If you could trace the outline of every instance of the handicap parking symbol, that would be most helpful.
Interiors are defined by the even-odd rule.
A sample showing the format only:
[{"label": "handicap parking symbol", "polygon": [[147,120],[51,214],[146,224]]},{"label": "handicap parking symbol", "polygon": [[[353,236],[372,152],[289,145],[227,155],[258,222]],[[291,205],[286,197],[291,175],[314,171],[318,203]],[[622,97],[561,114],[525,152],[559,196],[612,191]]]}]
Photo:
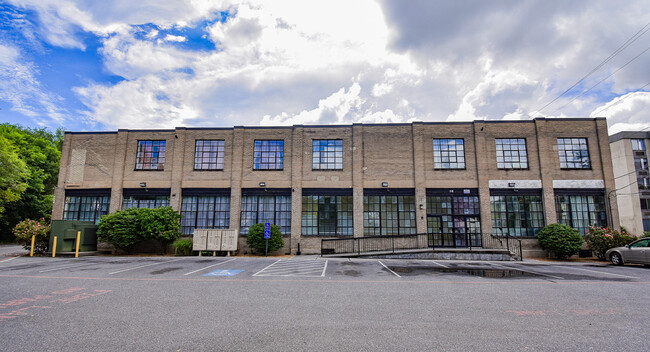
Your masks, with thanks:
[{"label": "handicap parking symbol", "polygon": [[202,275],[205,276],[233,276],[243,271],[244,270],[216,270],[209,273]]}]

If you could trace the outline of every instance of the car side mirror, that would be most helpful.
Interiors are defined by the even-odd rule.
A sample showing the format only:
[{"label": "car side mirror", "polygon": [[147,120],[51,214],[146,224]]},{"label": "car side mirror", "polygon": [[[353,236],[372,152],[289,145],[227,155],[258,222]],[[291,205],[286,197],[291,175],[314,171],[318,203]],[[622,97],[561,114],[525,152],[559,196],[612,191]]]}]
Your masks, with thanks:
[{"label": "car side mirror", "polygon": [[629,246],[631,245],[627,244],[626,243],[625,248],[629,248],[628,249],[631,247]]}]

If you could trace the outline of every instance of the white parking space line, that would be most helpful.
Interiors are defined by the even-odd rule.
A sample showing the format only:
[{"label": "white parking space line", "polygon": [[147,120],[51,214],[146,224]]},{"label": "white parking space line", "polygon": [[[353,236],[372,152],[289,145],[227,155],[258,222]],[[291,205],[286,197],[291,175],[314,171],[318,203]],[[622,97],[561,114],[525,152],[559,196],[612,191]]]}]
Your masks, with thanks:
[{"label": "white parking space line", "polygon": [[380,261],[378,261],[380,264],[390,272],[396,276],[398,277],[402,277],[401,276],[392,270],[388,268],[385,264]]},{"label": "white parking space line", "polygon": [[216,263],[212,265],[199,269],[193,271],[185,274],[183,275],[190,275],[195,273],[212,267],[229,262],[234,260],[237,258],[233,258],[222,262]]},{"label": "white parking space line", "polygon": [[627,278],[635,279],[639,279],[639,277],[630,276],[606,272],[602,271],[592,270],[588,269],[571,267],[571,269],[579,270],[596,273],[600,274],[609,275]]},{"label": "white parking space line", "polygon": [[252,276],[281,276],[286,277],[290,276],[313,277],[323,277],[326,270],[327,261],[299,260],[290,261],[281,259],[256,273]]},{"label": "white parking space line", "polygon": [[140,266],[133,267],[109,273],[109,275],[111,275],[124,272],[141,268],[155,265],[171,263],[172,262],[178,261],[183,259],[182,257],[181,259],[177,259],[169,261],[160,262],[152,263]]},{"label": "white parking space line", "polygon": [[514,267],[496,264],[494,263],[490,263],[491,265],[496,266],[510,270],[515,270],[524,272],[535,275],[544,276],[560,280],[564,280],[564,278],[557,276],[547,274],[539,272],[531,271],[522,269],[518,267]]},{"label": "white parking space line", "polygon": [[39,271],[39,273],[49,272],[52,271],[61,270],[79,267],[86,266],[94,263],[90,263],[86,262],[80,264],[78,263],[73,265],[69,265],[60,267],[51,268]]},{"label": "white parking space line", "polygon": [[21,256],[14,256],[16,257],[11,257],[7,259],[4,259],[0,260],[0,263],[5,263],[20,257]]},{"label": "white parking space line", "polygon": [[442,264],[435,261],[429,261],[444,268],[450,268],[447,266]]},{"label": "white parking space line", "polygon": [[281,259],[278,260],[271,264],[259,271],[252,275],[253,276],[259,276],[257,275],[261,273],[265,270],[271,267],[277,263],[281,261]]}]

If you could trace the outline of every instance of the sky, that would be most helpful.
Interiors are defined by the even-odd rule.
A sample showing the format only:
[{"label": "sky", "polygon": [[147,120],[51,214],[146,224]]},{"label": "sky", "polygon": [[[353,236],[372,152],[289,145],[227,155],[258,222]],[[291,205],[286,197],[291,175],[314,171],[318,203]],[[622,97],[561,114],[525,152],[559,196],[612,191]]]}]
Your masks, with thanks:
[{"label": "sky", "polygon": [[216,127],[312,124],[391,123],[422,121],[520,120],[538,117],[607,117],[610,134],[625,130],[650,130],[650,1],[553,0],[460,0],[332,0],[322,1],[276,0],[221,1],[217,0],[0,0],[0,121],[36,128],[63,129],[70,131],[113,131],[119,129],[171,129],[175,127]]}]

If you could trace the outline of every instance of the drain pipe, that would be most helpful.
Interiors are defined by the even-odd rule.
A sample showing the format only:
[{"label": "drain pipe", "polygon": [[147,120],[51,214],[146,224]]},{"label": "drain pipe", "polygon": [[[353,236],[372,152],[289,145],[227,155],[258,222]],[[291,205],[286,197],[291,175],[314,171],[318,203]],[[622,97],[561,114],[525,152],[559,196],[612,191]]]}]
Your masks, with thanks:
[{"label": "drain pipe", "polygon": [[297,244],[297,250],[296,254],[299,255],[301,255],[300,242]]}]

